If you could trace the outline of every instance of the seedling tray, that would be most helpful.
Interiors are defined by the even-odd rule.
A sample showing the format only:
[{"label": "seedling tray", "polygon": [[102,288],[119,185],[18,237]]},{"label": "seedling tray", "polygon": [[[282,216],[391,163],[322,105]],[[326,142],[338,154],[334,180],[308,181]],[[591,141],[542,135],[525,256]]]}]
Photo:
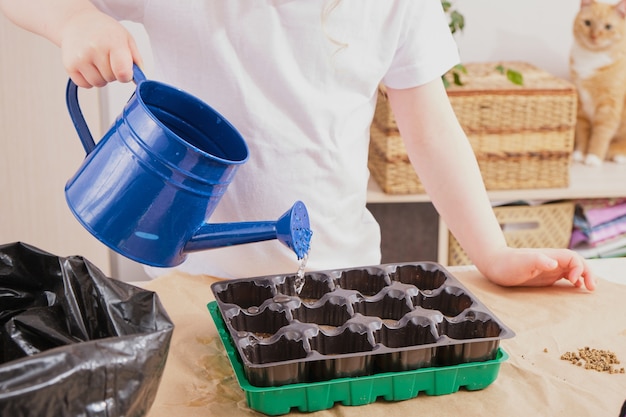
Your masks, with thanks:
[{"label": "seedling tray", "polygon": [[301,278],[295,275],[278,275],[216,282],[211,287],[227,329],[241,358],[248,381],[255,386],[277,386],[296,383],[316,382],[346,377],[353,377],[491,360],[496,357],[500,341],[513,336],[513,332],[492,313],[453,276],[440,265],[433,262],[390,264],[348,269],[311,272]]},{"label": "seedling tray", "polygon": [[425,368],[408,371],[383,373],[369,376],[339,378],[328,381],[292,384],[275,387],[259,387],[251,385],[248,380],[241,360],[219,311],[217,302],[213,301],[208,304],[209,311],[214,321],[239,384],[245,394],[247,403],[250,408],[268,415],[280,415],[289,413],[293,407],[302,412],[312,412],[328,409],[339,403],[348,406],[355,406],[369,404],[380,398],[389,401],[399,401],[414,398],[421,392],[427,395],[444,395],[456,392],[463,386],[468,390],[481,390],[496,380],[500,368],[500,364],[508,359],[508,355],[502,348],[498,348],[496,357],[492,360],[448,366]]}]

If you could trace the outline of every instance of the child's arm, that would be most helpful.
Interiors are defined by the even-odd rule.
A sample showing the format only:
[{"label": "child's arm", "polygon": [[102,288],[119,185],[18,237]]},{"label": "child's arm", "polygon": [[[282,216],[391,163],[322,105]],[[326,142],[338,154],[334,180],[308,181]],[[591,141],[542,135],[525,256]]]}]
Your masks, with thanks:
[{"label": "child's arm", "polygon": [[73,81],[80,87],[102,86],[111,81],[118,80],[124,83],[132,80],[132,62],[141,65],[141,58],[133,38],[124,27],[112,18],[101,12],[89,0],[0,0],[0,8],[8,18],[21,27],[46,38],[61,48],[63,64]]},{"label": "child's arm", "polygon": [[437,79],[429,83],[415,88],[396,90],[387,88],[387,93],[410,159],[437,210],[477,268],[490,280],[501,285],[551,285],[558,280],[565,278],[577,286],[585,285],[589,289],[595,288],[594,278],[583,259],[574,252],[566,249],[514,249],[508,247],[489,201],[473,150],[454,113],[441,80]]}]

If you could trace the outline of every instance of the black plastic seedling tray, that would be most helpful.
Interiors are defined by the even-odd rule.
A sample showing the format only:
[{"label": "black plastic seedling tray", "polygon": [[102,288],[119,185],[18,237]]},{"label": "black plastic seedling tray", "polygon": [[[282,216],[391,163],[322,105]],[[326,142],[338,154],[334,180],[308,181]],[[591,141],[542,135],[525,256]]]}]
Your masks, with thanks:
[{"label": "black plastic seedling tray", "polygon": [[247,381],[253,386],[267,387],[316,382],[381,374],[497,360],[500,341],[514,336],[513,332],[452,275],[439,264],[431,262],[389,264],[358,268],[310,272],[301,279],[294,275],[276,275],[216,282],[211,286],[225,327],[240,358]]},{"label": "black plastic seedling tray", "polygon": [[339,403],[349,407],[369,404],[380,398],[389,401],[400,401],[415,398],[421,393],[428,395],[443,395],[455,393],[462,387],[470,391],[484,389],[496,380],[499,372],[500,364],[508,359],[506,352],[500,347],[495,359],[482,362],[474,362],[448,366],[424,368],[399,372],[391,372],[351,378],[339,378],[326,381],[292,384],[275,387],[259,387],[251,385],[247,379],[242,362],[218,309],[217,302],[213,301],[207,305],[214,321],[239,385],[244,393],[248,406],[252,409],[270,415],[280,415],[289,413],[293,408],[303,412],[312,412],[328,409]]}]

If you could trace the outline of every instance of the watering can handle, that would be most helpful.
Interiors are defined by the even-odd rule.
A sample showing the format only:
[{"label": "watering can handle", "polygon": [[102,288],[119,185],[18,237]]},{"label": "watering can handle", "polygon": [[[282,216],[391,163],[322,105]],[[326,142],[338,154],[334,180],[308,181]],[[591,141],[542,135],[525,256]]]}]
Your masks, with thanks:
[{"label": "watering can handle", "polygon": [[[78,102],[78,86],[70,79],[68,82],[66,90],[66,102],[72,121],[87,154],[91,153],[96,147],[95,143],[83,115]],[[133,80],[137,86],[138,85],[147,79],[139,67],[135,64],[133,64]]]}]

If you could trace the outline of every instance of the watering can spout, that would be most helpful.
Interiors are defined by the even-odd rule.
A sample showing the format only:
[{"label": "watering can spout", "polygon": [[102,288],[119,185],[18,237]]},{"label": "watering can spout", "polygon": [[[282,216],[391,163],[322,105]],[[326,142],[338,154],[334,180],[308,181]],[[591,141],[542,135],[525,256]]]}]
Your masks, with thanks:
[{"label": "watering can spout", "polygon": [[221,247],[257,242],[276,239],[295,252],[299,260],[304,258],[309,251],[311,235],[308,213],[306,207],[301,201],[298,201],[276,221],[246,222],[211,224],[206,224],[200,227],[184,247],[184,252],[192,252]]}]

